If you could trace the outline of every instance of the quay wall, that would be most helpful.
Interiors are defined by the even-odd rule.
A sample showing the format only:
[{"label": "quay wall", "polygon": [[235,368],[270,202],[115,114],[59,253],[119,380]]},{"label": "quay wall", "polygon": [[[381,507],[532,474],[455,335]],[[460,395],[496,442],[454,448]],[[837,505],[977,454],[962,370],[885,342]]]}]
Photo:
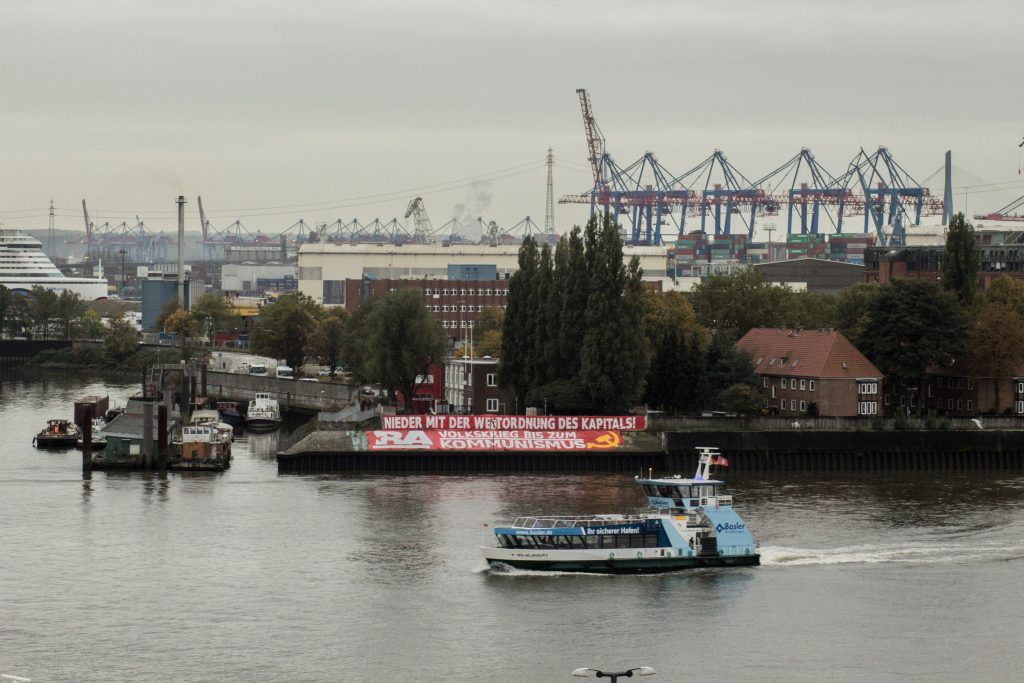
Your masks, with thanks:
[{"label": "quay wall", "polygon": [[207,396],[213,401],[230,400],[246,402],[252,399],[256,392],[266,392],[279,401],[282,410],[292,412],[316,413],[330,406],[346,406],[349,402],[349,393],[347,385],[331,382],[306,382],[290,379],[213,371],[207,371]]},{"label": "quay wall", "polygon": [[0,341],[0,370],[21,366],[38,354],[47,350],[68,348],[72,346],[72,342],[67,340],[38,340],[6,339]]},{"label": "quay wall", "polygon": [[696,466],[696,446],[717,446],[729,460],[729,473],[863,473],[921,471],[1024,471],[1024,431],[950,431],[856,432],[811,431],[703,432],[664,432],[659,435],[662,447],[648,445],[640,449],[593,452],[469,452],[416,450],[376,452],[354,448],[338,439],[336,448],[324,433],[316,433],[277,456],[280,474],[365,473],[427,473],[450,474],[483,473],[630,473],[692,474]]}]

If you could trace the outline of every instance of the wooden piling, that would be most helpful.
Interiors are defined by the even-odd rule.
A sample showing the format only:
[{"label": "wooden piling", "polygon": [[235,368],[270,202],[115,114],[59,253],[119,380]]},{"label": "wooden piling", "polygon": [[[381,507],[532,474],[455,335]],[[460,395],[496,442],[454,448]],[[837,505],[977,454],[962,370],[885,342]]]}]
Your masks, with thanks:
[{"label": "wooden piling", "polygon": [[153,465],[153,446],[154,442],[153,427],[153,412],[154,404],[148,401],[143,404],[143,445],[142,447],[143,457],[146,469],[151,469]]},{"label": "wooden piling", "polygon": [[90,404],[83,407],[83,424],[81,427],[83,437],[82,454],[82,471],[84,476],[91,477],[92,469],[92,432],[93,406]]},{"label": "wooden piling", "polygon": [[158,470],[161,475],[165,474],[167,469],[168,451],[168,409],[166,403],[161,403],[158,408]]}]

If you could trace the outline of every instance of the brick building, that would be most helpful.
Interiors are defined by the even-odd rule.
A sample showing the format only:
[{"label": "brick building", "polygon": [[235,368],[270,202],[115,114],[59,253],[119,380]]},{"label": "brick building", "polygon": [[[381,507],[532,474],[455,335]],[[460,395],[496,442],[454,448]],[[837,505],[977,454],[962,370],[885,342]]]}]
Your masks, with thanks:
[{"label": "brick building", "polygon": [[821,416],[844,416],[875,415],[884,412],[880,403],[883,392],[883,374],[840,333],[834,330],[809,330],[778,328],[756,328],[750,330],[736,343],[736,347],[749,353],[763,390],[765,410],[771,415],[794,416],[805,415],[813,402]]},{"label": "brick building", "polygon": [[348,311],[354,312],[371,299],[399,289],[416,289],[424,295],[425,306],[431,314],[447,331],[451,342],[469,338],[478,315],[486,306],[506,309],[509,281],[504,279],[484,280],[454,280],[432,279],[400,280],[386,279],[380,280],[364,278],[360,279],[348,279],[344,281],[344,297],[342,301]]},{"label": "brick building", "polygon": [[482,359],[463,359],[451,358],[445,361],[444,384],[445,396],[452,412],[471,414],[483,414],[490,413],[511,414],[515,412],[515,394],[511,389],[498,386],[497,377],[499,360],[486,357]]}]

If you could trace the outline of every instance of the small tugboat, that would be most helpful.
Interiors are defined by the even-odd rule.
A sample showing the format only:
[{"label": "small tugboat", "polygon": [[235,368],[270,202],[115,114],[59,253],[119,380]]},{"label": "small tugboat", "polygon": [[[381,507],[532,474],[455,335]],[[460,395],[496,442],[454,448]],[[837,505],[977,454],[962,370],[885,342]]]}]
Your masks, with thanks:
[{"label": "small tugboat", "polygon": [[[109,422],[102,417],[95,417],[92,419],[91,436],[92,450],[98,450],[106,447],[106,434],[101,431]],[[80,450],[84,445],[84,434],[80,432],[76,441],[76,445]]]},{"label": "small tugboat", "polygon": [[232,426],[240,426],[244,424],[245,419],[236,402],[228,401],[217,402],[216,407],[222,421]]},{"label": "small tugboat", "polygon": [[757,547],[746,525],[732,507],[732,496],[724,494],[724,482],[712,477],[713,467],[729,465],[714,447],[698,447],[699,461],[693,478],[680,477],[636,479],[648,498],[651,512],[639,515],[612,515],[519,517],[512,525],[493,528],[499,547],[481,547],[483,556],[491,567],[505,566],[521,569],[607,573],[663,572],[689,568],[759,565]]},{"label": "small tugboat", "polygon": [[47,421],[47,427],[36,435],[33,440],[34,445],[39,448],[73,448],[81,436],[81,431],[78,426],[69,420],[61,419],[52,419]]},{"label": "small tugboat", "polygon": [[175,438],[173,446],[177,456],[170,464],[171,469],[186,470],[223,470],[230,466],[231,457],[231,446],[233,439],[233,428],[228,424],[220,421],[218,410],[196,410],[191,417],[190,424],[182,428],[179,436]]},{"label": "small tugboat", "polygon": [[245,429],[252,431],[272,431],[280,427],[282,421],[278,401],[270,397],[270,393],[262,392],[256,392],[253,399],[249,404],[245,420]]}]

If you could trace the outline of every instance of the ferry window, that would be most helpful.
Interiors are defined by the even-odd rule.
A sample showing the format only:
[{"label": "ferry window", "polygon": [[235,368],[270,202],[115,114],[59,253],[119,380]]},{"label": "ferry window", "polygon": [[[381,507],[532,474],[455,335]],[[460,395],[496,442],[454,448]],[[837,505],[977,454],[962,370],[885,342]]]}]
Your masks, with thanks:
[{"label": "ferry window", "polygon": [[633,535],[628,535],[630,542],[630,548],[641,548],[645,547],[645,539],[643,534],[635,534]]},{"label": "ferry window", "polygon": [[646,495],[651,496],[656,496],[658,495],[656,487],[652,485],[646,484],[642,486]]}]

